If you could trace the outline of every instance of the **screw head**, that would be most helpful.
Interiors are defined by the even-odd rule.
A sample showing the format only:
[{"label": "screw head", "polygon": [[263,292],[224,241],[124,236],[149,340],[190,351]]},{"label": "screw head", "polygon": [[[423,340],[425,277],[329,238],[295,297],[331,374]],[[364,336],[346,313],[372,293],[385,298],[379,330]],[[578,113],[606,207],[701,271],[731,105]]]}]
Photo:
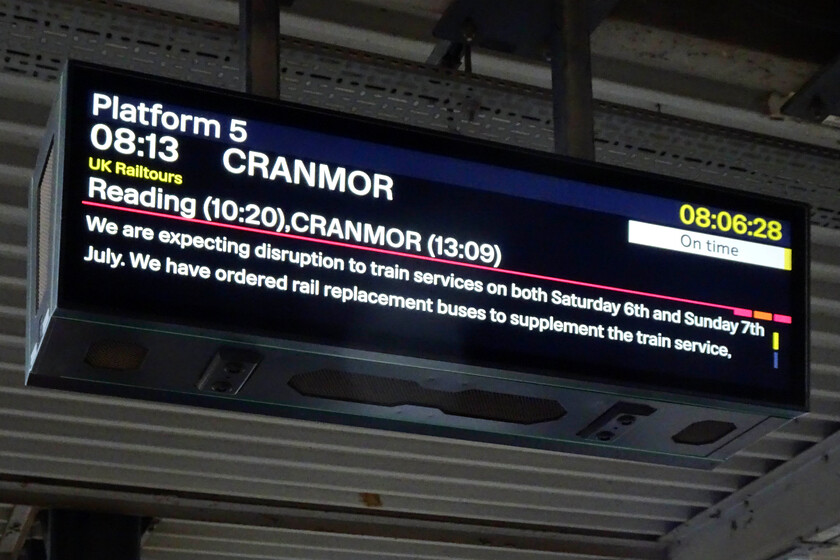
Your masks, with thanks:
[{"label": "screw head", "polygon": [[627,426],[632,425],[636,420],[635,415],[625,414],[618,417],[617,420],[618,423],[623,426]]},{"label": "screw head", "polygon": [[614,433],[610,431],[606,430],[602,430],[604,431],[597,432],[595,437],[600,441],[609,441],[613,439],[614,437]]},{"label": "screw head", "polygon": [[231,391],[232,387],[231,383],[224,381],[217,381],[210,386],[211,390],[215,392],[222,393],[227,393]]},{"label": "screw head", "polygon": [[468,18],[462,22],[461,30],[462,36],[465,42],[469,43],[473,42],[476,37],[477,29],[475,23],[472,19]]}]

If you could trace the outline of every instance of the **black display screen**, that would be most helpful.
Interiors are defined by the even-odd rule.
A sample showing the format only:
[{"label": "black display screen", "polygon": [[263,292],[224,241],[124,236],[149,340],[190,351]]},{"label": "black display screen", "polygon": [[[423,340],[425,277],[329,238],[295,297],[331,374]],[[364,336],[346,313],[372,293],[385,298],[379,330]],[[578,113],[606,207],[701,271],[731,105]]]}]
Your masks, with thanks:
[{"label": "black display screen", "polygon": [[618,384],[708,398],[802,409],[806,404],[807,208],[801,205],[487,143],[483,143],[74,63],[68,70],[63,172],[60,306],[88,312],[114,314],[185,327],[197,327],[518,372]]}]

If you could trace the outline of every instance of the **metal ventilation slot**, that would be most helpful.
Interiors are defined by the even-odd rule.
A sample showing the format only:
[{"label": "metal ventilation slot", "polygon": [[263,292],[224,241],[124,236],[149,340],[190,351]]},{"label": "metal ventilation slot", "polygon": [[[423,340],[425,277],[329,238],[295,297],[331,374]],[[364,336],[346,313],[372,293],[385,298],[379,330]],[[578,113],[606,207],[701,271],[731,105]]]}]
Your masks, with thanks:
[{"label": "metal ventilation slot", "polygon": [[415,382],[396,378],[389,378],[327,369],[293,375],[288,384],[301,395],[389,407],[411,405],[435,408],[449,415],[520,424],[535,424],[561,419],[567,411],[556,401],[531,397],[473,389],[451,392],[425,388]]},{"label": "metal ventilation slot", "polygon": [[137,343],[112,340],[102,340],[91,343],[85,356],[85,363],[95,368],[119,371],[135,371],[140,368],[149,350]]},{"label": "metal ventilation slot", "polygon": [[40,311],[42,303],[47,291],[49,276],[49,257],[51,250],[51,240],[53,224],[51,218],[53,206],[53,188],[55,180],[55,166],[53,144],[51,140],[43,171],[37,189],[38,212],[37,217],[37,235],[36,276],[37,295],[36,300],[36,310]]}]

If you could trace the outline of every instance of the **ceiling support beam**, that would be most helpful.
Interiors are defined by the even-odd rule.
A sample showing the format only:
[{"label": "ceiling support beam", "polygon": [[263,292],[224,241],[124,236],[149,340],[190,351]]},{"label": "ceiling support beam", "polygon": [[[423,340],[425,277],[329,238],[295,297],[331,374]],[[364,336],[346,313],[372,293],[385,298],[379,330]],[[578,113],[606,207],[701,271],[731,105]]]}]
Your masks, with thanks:
[{"label": "ceiling support beam", "polygon": [[555,153],[593,161],[594,157],[592,82],[590,43],[589,4],[578,0],[553,0],[553,26],[550,41],[550,55],[552,82],[554,132]]},{"label": "ceiling support beam", "polygon": [[[435,26],[434,36],[450,42],[448,51],[440,43],[428,60],[433,63],[459,61],[463,54],[466,74],[471,72],[471,50],[473,46],[522,56],[549,60],[551,64],[551,81],[553,97],[554,151],[559,154],[590,160],[594,159],[594,138],[590,34],[615,6],[617,0],[546,0],[527,2],[508,0],[489,3],[478,0],[453,0]],[[462,49],[454,53],[450,45],[460,45]]]},{"label": "ceiling support beam", "polygon": [[38,508],[28,505],[15,505],[4,530],[0,535],[0,560],[15,560],[22,549],[37,515]]},{"label": "ceiling support beam", "polygon": [[662,542],[669,545],[669,559],[674,560],[765,560],[769,558],[793,558],[792,552],[800,550],[818,550],[830,543],[840,543],[840,433],[835,433],[781,466],[665,536]]},{"label": "ceiling support beam", "polygon": [[828,121],[835,125],[840,122],[840,57],[837,57],[833,62],[819,71],[788,100],[781,109],[781,113],[802,119],[807,122],[822,123]]},{"label": "ceiling support beam", "polygon": [[486,547],[487,551],[502,550],[531,551],[537,553],[554,553],[559,557],[580,555],[595,560],[665,560],[665,546],[652,540],[569,533],[512,527],[508,524],[482,524],[463,520],[413,519],[395,512],[391,515],[369,508],[330,510],[328,505],[318,509],[310,505],[248,501],[235,502],[232,497],[208,496],[185,496],[174,493],[156,493],[147,489],[130,490],[102,487],[90,488],[33,481],[5,481],[0,478],[0,503],[28,503],[35,507],[54,507],[88,511],[111,512],[157,519],[180,519],[333,534],[361,535],[373,538],[404,539],[424,542]]}]

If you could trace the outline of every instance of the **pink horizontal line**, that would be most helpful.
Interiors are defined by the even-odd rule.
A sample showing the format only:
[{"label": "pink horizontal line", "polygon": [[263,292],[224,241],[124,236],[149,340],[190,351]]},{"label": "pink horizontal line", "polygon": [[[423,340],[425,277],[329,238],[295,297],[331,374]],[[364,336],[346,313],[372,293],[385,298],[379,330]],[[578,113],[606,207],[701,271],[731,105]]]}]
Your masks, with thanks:
[{"label": "pink horizontal line", "polygon": [[753,313],[752,310],[747,309],[735,308],[734,313],[736,316],[753,318],[752,317]]},{"label": "pink horizontal line", "polygon": [[354,244],[266,230],[233,224],[215,222],[195,218],[191,218],[139,209],[123,207],[91,201],[82,201],[83,205],[181,221],[261,234],[333,246],[408,258],[481,270],[497,272],[515,276],[604,290],[626,294],[733,311],[737,315],[745,311],[751,314],[748,310],[732,306],[627,289],[604,285],[547,276],[481,265],[400,252],[391,250],[364,246]]},{"label": "pink horizontal line", "polygon": [[777,322],[789,324],[793,323],[792,322],[792,317],[787,315],[778,314],[774,314],[773,316],[773,320]]}]

